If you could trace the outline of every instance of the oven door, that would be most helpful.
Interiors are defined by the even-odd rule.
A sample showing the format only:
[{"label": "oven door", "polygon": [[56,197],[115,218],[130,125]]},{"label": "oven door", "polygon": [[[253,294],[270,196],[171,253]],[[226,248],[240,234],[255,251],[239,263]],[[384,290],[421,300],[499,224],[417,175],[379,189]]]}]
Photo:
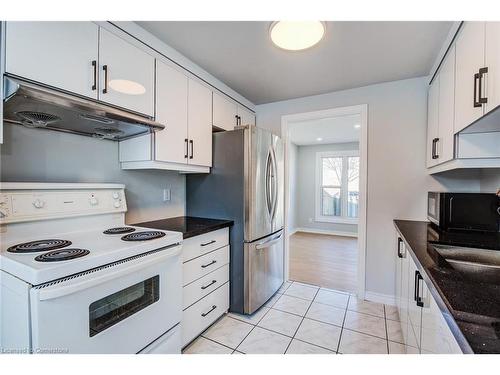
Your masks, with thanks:
[{"label": "oven door", "polygon": [[144,255],[138,256],[71,277],[32,288],[31,295],[32,349],[34,353],[137,353],[181,321],[182,311],[182,279],[181,246],[177,245]]}]

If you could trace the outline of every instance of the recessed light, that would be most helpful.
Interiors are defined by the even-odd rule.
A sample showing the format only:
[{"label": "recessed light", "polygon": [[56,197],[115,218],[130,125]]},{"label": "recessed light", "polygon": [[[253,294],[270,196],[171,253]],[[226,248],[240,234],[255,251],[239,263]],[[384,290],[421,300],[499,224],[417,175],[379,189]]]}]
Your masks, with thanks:
[{"label": "recessed light", "polygon": [[319,42],[323,38],[325,31],[325,24],[320,21],[278,21],[272,23],[270,27],[270,37],[274,44],[283,49],[295,51],[303,50],[311,47]]},{"label": "recessed light", "polygon": [[354,127],[355,129],[359,129],[361,125],[359,124],[355,124]]},{"label": "recessed light", "polygon": [[324,139],[320,137],[319,137],[315,139],[317,140],[316,141],[320,142]]}]

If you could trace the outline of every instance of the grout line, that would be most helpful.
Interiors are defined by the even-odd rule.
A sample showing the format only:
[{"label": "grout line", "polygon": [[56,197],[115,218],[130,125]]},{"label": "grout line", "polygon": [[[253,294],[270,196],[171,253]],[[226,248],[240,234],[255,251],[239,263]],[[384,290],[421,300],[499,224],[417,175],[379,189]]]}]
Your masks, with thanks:
[{"label": "grout line", "polygon": [[349,296],[346,308],[344,314],[344,318],[342,324],[340,335],[339,334],[339,339],[336,352],[339,353],[340,345],[342,337],[342,334],[344,330],[345,321],[348,309],[348,308],[350,301],[351,297],[349,294]]},{"label": "grout line", "polygon": [[387,354],[390,354],[389,350],[388,333],[387,321],[385,308],[385,304],[383,305],[384,317],[384,323],[386,335],[386,342],[387,350]]},{"label": "grout line", "polygon": [[329,348],[324,347],[320,345],[311,343],[304,340],[303,339],[293,338],[293,340],[299,341],[305,343],[309,345],[315,346],[329,351],[333,353],[331,354],[337,354],[337,352]]},{"label": "grout line", "polygon": [[291,343],[295,337],[303,322],[311,306],[319,291],[319,289],[318,289],[315,294],[312,301],[310,303],[305,313],[302,317],[301,321],[297,327],[291,341],[289,343],[286,349],[285,350],[285,355],[287,351],[288,350]]},{"label": "grout line", "polygon": [[[213,342],[217,344],[225,347],[229,349],[234,351],[235,349],[232,348],[227,345],[224,344],[213,339],[203,336],[198,336],[198,338],[193,341],[193,343],[201,337],[209,341]],[[192,344],[188,345],[191,346],[191,345]]]}]

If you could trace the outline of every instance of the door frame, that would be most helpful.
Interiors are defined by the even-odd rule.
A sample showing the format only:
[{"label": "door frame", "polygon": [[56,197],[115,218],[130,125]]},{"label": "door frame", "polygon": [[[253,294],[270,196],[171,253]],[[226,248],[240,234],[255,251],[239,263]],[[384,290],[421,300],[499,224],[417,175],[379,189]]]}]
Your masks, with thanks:
[{"label": "door frame", "polygon": [[368,104],[361,104],[350,106],[340,107],[323,110],[286,115],[281,116],[281,134],[284,142],[285,176],[285,205],[284,209],[285,213],[284,228],[285,277],[288,281],[290,256],[289,249],[289,237],[291,234],[289,228],[289,209],[290,205],[289,182],[289,152],[291,143],[289,133],[290,125],[297,122],[321,119],[331,117],[353,115],[357,114],[361,116],[359,147],[360,165],[360,182],[359,187],[360,191],[359,206],[358,233],[358,254],[357,277],[357,294],[358,298],[364,299],[365,295],[366,265],[366,233],[367,211],[367,183],[368,161]]}]

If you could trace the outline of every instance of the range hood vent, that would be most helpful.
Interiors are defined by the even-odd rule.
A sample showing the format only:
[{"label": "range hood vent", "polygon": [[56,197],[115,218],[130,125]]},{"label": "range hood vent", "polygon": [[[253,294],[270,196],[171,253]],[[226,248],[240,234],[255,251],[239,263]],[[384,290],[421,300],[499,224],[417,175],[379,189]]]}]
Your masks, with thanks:
[{"label": "range hood vent", "polygon": [[164,129],[166,127],[145,116],[133,113],[99,102],[19,79],[5,76],[4,84],[4,121],[21,125],[32,128],[40,128],[72,133],[103,139],[118,141]]}]

